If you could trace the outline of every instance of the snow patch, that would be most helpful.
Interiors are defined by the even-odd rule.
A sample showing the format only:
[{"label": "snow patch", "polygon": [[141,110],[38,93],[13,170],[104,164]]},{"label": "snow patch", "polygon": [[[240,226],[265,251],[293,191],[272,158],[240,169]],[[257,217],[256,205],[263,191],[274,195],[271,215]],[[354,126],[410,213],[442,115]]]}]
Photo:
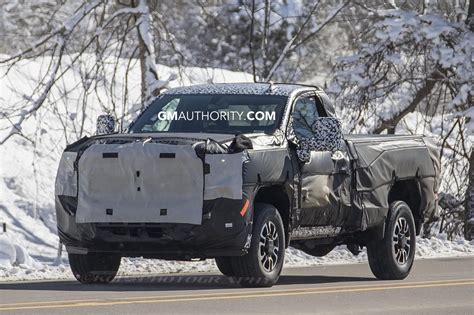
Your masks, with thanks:
[{"label": "snow patch", "polygon": [[[30,256],[25,248],[17,244],[11,240],[9,236],[5,233],[6,234],[0,234],[0,269],[4,271],[9,270],[15,274],[18,266],[25,269],[37,269],[43,266]],[[0,277],[1,279],[1,272]]]}]

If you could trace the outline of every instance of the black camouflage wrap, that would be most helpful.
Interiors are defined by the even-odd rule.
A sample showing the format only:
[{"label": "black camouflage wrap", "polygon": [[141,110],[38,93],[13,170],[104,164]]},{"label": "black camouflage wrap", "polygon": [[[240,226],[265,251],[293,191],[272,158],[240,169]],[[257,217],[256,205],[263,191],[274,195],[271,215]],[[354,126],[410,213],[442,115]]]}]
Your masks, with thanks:
[{"label": "black camouflage wrap", "polygon": [[115,121],[113,116],[104,114],[98,116],[97,121],[96,135],[103,135],[108,134],[113,132],[115,128]]},{"label": "black camouflage wrap", "polygon": [[[389,198],[391,189],[398,182],[409,184],[414,183],[412,188],[419,197],[419,201],[413,203],[412,209],[415,213],[415,220],[421,223],[425,222],[431,218],[437,207],[435,195],[439,184],[440,173],[439,150],[431,138],[421,136],[363,135],[346,135],[345,139],[353,161],[354,183],[353,182],[354,195],[352,208],[356,211],[360,211],[361,215],[360,222],[355,222],[362,230],[379,225],[386,218],[389,207]],[[428,147],[425,143],[429,143]]]},{"label": "black camouflage wrap", "polygon": [[[336,118],[328,117],[322,117],[320,118],[316,118],[311,126],[312,135],[308,137],[302,136],[297,136],[299,139],[299,144],[297,150],[297,155],[302,162],[309,162],[311,155],[311,151],[329,151],[333,152],[341,149],[342,145],[342,139],[341,124]],[[294,132],[298,133],[297,128]]]},{"label": "black camouflage wrap", "polygon": [[301,85],[291,84],[281,84],[259,83],[219,83],[217,84],[195,85],[191,86],[174,88],[166,90],[163,94],[203,94],[217,94],[240,95],[273,95],[288,96],[297,89],[301,88]]}]

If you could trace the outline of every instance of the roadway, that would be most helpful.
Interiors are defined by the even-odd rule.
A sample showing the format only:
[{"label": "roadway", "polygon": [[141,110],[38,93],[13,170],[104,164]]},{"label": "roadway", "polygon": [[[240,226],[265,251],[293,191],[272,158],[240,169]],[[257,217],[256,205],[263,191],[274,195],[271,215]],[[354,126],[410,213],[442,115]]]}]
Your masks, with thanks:
[{"label": "roadway", "polygon": [[474,257],[467,258],[449,258],[417,260],[409,277],[401,281],[377,281],[372,275],[367,264],[335,265],[295,268],[285,268],[278,284],[270,288],[249,289],[240,287],[232,279],[213,273],[156,275],[147,275],[134,277],[121,277],[107,285],[83,285],[71,280],[65,281],[0,282],[0,313],[29,314],[209,314],[237,313],[242,314],[366,314],[370,313],[379,314],[474,314]]}]

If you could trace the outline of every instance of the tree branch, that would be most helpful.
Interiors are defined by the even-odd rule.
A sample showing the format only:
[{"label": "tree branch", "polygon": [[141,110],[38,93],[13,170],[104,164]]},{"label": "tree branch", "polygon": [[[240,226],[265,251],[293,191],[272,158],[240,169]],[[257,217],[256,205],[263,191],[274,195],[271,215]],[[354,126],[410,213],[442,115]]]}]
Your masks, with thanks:
[{"label": "tree branch", "polygon": [[378,126],[374,129],[374,133],[378,134],[382,132],[387,129],[395,128],[398,123],[402,119],[408,114],[414,111],[419,104],[433,89],[435,85],[439,79],[443,78],[443,74],[440,70],[435,70],[428,76],[423,87],[417,91],[415,96],[409,105],[390,119],[381,121]]}]

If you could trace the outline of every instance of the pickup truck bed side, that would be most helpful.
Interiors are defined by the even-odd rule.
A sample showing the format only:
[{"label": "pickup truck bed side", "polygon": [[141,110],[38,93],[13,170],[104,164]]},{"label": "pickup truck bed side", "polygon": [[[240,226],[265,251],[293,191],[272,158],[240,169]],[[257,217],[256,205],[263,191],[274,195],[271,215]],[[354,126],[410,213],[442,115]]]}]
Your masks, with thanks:
[{"label": "pickup truck bed side", "polygon": [[[426,213],[430,217],[435,210],[435,195],[436,179],[440,172],[440,166],[431,139],[418,136],[383,136],[363,137],[345,136],[351,156],[354,162],[355,180],[354,184],[355,192],[353,206],[362,212],[360,226],[362,230],[371,227],[376,226],[385,221],[391,200],[390,193],[397,183],[405,183],[407,189],[412,183],[414,191],[410,191],[410,196],[418,196],[420,198],[409,200],[415,211],[415,220],[422,224]],[[401,189],[400,193],[407,192]]]}]

